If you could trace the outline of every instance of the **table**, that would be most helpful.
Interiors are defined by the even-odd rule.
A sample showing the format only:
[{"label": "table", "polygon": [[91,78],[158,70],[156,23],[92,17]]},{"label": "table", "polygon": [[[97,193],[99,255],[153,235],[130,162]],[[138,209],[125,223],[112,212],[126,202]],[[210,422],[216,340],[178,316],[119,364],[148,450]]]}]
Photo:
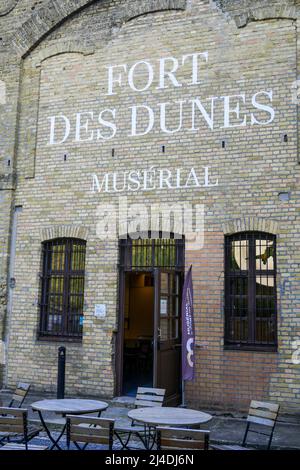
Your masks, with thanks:
[{"label": "table", "polygon": [[145,440],[144,444],[147,449],[152,448],[154,444],[150,445],[151,439],[153,436],[150,429],[160,425],[175,427],[187,427],[200,425],[209,421],[213,418],[210,414],[191,409],[170,407],[142,407],[144,408],[139,408],[129,411],[128,417],[134,421],[140,422],[144,424],[145,436]]},{"label": "table", "polygon": [[33,410],[38,412],[41,422],[49,438],[53,445],[50,450],[56,447],[57,449],[61,450],[61,448],[58,444],[64,433],[66,428],[66,422],[58,438],[56,439],[53,438],[45,421],[43,416],[43,412],[53,412],[56,414],[62,415],[64,417],[69,414],[72,415],[88,414],[89,413],[98,412],[98,417],[100,416],[102,411],[106,410],[108,408],[108,404],[105,402],[93,400],[83,399],[52,399],[48,400],[43,400],[32,403],[31,407]]}]

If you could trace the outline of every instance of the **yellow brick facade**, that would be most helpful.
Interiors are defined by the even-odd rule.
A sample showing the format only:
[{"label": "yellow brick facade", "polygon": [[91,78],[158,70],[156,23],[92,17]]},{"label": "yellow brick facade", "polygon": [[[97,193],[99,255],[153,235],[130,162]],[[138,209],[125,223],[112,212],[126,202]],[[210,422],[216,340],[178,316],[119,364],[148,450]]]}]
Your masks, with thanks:
[{"label": "yellow brick facade", "polygon": [[[118,327],[118,240],[102,241],[96,235],[98,204],[118,204],[120,195],[127,197],[128,203],[171,204],[178,201],[205,205],[205,240],[203,250],[186,252],[186,265],[194,264],[195,318],[198,348],[196,354],[196,381],[187,385],[187,400],[195,406],[246,409],[251,398],[279,401],[287,412],[297,409],[300,403],[300,366],[292,363],[293,343],[300,339],[300,282],[298,106],[295,85],[299,72],[299,9],[291,2],[210,2],[202,0],[159,0],[153,1],[110,0],[89,2],[56,1],[20,2],[8,13],[0,17],[3,28],[0,77],[7,85],[7,103],[0,105],[2,125],[0,190],[0,331],[7,354],[3,356],[2,377],[4,385],[12,387],[19,378],[32,382],[34,390],[55,392],[58,342],[38,340],[41,262],[41,242],[61,236],[77,236],[87,241],[83,343],[67,343],[66,393],[110,397],[115,394],[115,338]],[[265,231],[277,235],[278,352],[224,351],[224,235],[249,230]],[[200,176],[208,166],[212,184],[218,179],[218,186],[174,189],[160,188],[154,191],[92,192],[92,175],[97,173],[100,181],[105,173],[151,169],[195,169]],[[154,116],[153,129],[145,135],[133,136],[132,106],[150,106]],[[51,116],[63,115],[70,120],[70,135],[62,144],[51,145]],[[159,73],[160,59],[170,57],[178,59],[177,85],[168,77],[163,88]],[[22,207],[17,222],[13,276],[16,286],[9,289],[9,259],[14,207]],[[200,112],[193,121],[193,100],[200,99],[210,113],[211,97],[216,97],[213,130]],[[190,58],[182,65],[185,54],[208,52],[208,61],[199,62],[199,83],[194,85]],[[229,126],[224,115],[224,96],[241,95],[239,119],[232,110]],[[126,73],[139,61],[150,63],[153,71],[152,85],[147,88],[147,70],[142,64],[133,76],[136,88],[147,90],[139,92],[131,88]],[[127,64],[127,72],[122,68],[122,87],[114,81],[113,94],[109,94],[108,66]],[[104,109],[115,110],[116,135],[111,139],[112,128],[99,125],[99,115]],[[270,112],[253,107],[253,95],[265,91],[263,103],[276,111],[269,125]],[[103,321],[94,316],[95,304],[107,304],[107,316]],[[76,140],[76,113],[84,113],[81,130],[82,141]],[[137,133],[147,128],[149,116],[144,112],[138,123]],[[65,133],[61,122],[54,139],[62,141]],[[162,103],[166,103],[166,123],[161,123]],[[279,193],[290,193],[290,200],[281,201]],[[181,129],[175,132],[182,107]],[[101,117],[111,120],[112,112]],[[232,98],[232,109],[238,102]],[[88,118],[90,127],[83,128]]]}]

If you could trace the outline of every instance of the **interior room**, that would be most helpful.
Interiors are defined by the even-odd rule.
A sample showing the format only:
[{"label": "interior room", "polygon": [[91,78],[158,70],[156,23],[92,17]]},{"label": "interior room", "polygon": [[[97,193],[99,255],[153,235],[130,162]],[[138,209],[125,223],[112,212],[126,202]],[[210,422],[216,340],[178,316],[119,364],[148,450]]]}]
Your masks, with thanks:
[{"label": "interior room", "polygon": [[123,388],[123,395],[135,396],[138,385],[148,387],[153,386],[153,339],[154,321],[153,317],[154,297],[153,276],[149,273],[127,273],[125,285],[124,334]]}]

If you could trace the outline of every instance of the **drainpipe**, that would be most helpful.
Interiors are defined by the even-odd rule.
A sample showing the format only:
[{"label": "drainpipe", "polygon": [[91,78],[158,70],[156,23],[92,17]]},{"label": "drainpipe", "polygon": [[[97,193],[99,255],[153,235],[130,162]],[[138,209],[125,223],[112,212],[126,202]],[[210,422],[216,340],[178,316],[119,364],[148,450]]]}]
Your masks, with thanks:
[{"label": "drainpipe", "polygon": [[17,237],[17,232],[18,220],[19,216],[22,211],[22,206],[15,206],[13,211],[12,224],[10,246],[9,268],[8,271],[8,284],[7,317],[6,323],[5,346],[5,358],[4,385],[7,389],[8,377],[8,354],[9,340],[11,332],[11,326],[13,303],[13,290],[15,286],[14,270],[15,266],[16,241]]}]

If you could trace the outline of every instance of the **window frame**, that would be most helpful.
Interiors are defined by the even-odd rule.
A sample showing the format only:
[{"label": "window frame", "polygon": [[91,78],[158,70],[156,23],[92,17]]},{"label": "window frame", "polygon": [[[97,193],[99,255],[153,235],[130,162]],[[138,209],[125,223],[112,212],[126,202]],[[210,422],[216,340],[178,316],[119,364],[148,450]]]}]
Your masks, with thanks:
[{"label": "window frame", "polygon": [[[85,274],[86,256],[86,241],[75,237],[61,237],[48,240],[42,242],[42,256],[41,254],[42,271],[40,277],[40,287],[41,285],[39,300],[39,322],[37,339],[43,341],[51,341],[82,342],[83,326],[80,322],[80,317],[83,317],[84,303]],[[49,329],[49,296],[59,297],[62,302],[61,309],[61,326],[59,330],[55,332]],[[76,314],[79,318],[79,328],[75,329],[68,326],[74,314],[71,311],[70,302],[70,298],[75,296],[81,298],[81,306]],[[55,269],[51,266],[54,246],[64,246],[63,257],[63,264],[59,267],[62,269]],[[63,281],[63,286],[62,290],[59,294],[49,291],[49,281],[55,277]],[[76,252],[84,258],[79,261],[83,263],[83,269],[76,269],[72,268],[72,257],[75,252],[74,246],[79,246],[80,250]],[[73,293],[70,283],[75,278],[83,284],[81,293]]]},{"label": "window frame", "polygon": [[[278,347],[277,326],[278,317],[277,304],[277,269],[276,256],[277,252],[276,245],[276,235],[265,232],[253,231],[244,231],[225,236],[224,253],[224,316],[224,350],[235,350],[276,352]],[[274,278],[274,314],[270,316],[271,320],[269,324],[273,323],[274,333],[274,341],[267,342],[257,341],[256,336],[257,332],[256,327],[256,300],[257,296],[256,289],[256,278],[263,275]],[[248,320],[248,336],[246,341],[231,338],[229,332],[232,316],[231,291],[230,282],[233,278],[238,279],[245,278],[247,283],[247,298]],[[249,264],[247,270],[240,270],[240,274],[234,273],[230,266],[232,249],[232,242],[242,240],[248,239],[249,245]],[[256,240],[272,240],[274,249],[273,256],[273,269],[263,270],[256,268]]]}]

